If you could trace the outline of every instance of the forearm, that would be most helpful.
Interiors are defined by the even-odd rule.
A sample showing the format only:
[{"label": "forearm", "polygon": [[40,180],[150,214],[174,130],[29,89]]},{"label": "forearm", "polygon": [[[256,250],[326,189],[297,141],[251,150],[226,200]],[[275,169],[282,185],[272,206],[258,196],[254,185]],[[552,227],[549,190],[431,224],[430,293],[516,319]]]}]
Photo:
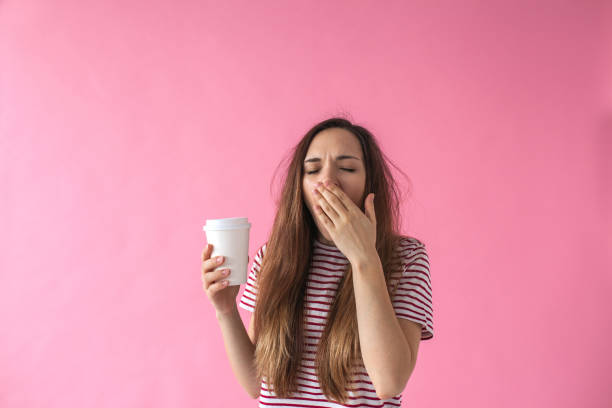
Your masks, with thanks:
[{"label": "forearm", "polygon": [[256,376],[256,372],[254,362],[255,347],[248,336],[245,327],[236,307],[232,312],[226,315],[221,315],[217,314],[217,318],[222,334],[226,351],[230,364],[235,376],[240,384],[247,392],[251,397],[255,398],[259,395],[260,385],[260,381]]},{"label": "forearm", "polygon": [[389,296],[379,256],[371,257],[369,261],[356,264],[353,268],[353,281],[355,296],[359,338],[363,362],[375,388],[378,395],[387,398],[393,397],[401,385],[405,383],[404,378],[412,360],[410,349],[398,321]]}]

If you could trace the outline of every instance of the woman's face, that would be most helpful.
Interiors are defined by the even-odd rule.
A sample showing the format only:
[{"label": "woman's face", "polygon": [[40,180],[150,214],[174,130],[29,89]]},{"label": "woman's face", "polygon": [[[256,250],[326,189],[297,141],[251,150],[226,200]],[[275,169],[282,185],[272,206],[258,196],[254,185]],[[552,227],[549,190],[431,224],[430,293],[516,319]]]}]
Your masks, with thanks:
[{"label": "woman's face", "polygon": [[366,175],[361,146],[357,137],[347,130],[340,128],[329,128],[318,133],[313,139],[308,149],[304,163],[304,176],[302,181],[303,197],[310,212],[319,230],[319,239],[323,238],[323,242],[332,243],[331,237],[314,210],[314,205],[318,203],[318,199],[314,195],[313,190],[318,182],[323,183],[328,180],[338,186],[363,212],[363,196],[365,188]]}]

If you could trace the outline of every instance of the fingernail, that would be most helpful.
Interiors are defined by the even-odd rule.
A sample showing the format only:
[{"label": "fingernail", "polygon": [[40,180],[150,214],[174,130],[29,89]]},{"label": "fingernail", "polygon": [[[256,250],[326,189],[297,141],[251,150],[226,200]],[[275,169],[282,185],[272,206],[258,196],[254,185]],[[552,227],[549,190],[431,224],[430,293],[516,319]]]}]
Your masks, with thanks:
[{"label": "fingernail", "polygon": [[222,262],[223,258],[222,256],[218,256],[217,258],[217,262],[220,263]]},{"label": "fingernail", "polygon": [[228,275],[229,274],[229,270],[225,269],[224,271],[223,269],[223,275]]}]

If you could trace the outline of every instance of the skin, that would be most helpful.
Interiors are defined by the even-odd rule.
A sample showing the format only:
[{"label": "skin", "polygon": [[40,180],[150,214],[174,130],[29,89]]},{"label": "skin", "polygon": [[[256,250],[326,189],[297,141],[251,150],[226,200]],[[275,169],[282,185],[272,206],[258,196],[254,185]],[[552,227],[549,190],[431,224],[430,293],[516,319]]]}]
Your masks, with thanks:
[{"label": "skin", "polygon": [[[306,161],[312,158],[320,158],[319,162],[304,162],[304,176],[302,180],[303,198],[318,228],[318,239],[325,244],[334,245],[328,230],[316,214],[314,207],[317,201],[313,191],[318,182],[324,183],[328,181],[337,186],[363,211],[364,207],[364,195],[366,176],[362,150],[358,138],[349,131],[341,128],[330,128],[320,132],[313,138],[306,155]],[[358,159],[347,159],[335,160],[339,155],[348,155],[357,157]],[[346,169],[354,170],[352,173]]]}]

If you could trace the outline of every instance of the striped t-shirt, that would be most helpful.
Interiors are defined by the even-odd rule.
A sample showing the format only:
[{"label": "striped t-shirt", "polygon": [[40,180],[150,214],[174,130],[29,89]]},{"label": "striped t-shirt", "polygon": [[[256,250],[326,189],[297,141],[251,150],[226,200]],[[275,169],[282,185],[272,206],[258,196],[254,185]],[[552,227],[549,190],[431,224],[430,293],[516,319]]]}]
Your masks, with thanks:
[{"label": "striped t-shirt", "polygon": [[[259,408],[272,406],[281,407],[397,407],[401,405],[401,394],[385,400],[379,398],[361,360],[355,369],[348,394],[347,406],[328,400],[321,390],[314,366],[314,360],[318,343],[326,324],[328,311],[335,296],[345,267],[349,262],[338,248],[315,240],[313,246],[313,256],[306,283],[304,341],[305,353],[301,360],[297,378],[298,392],[293,394],[291,399],[282,399],[276,396],[273,391],[269,391],[265,375],[260,384]],[[397,317],[414,321],[421,325],[421,340],[431,339],[433,335],[433,323],[432,294],[428,258],[424,244],[412,237],[402,237],[398,250],[402,260],[402,267],[392,273],[391,277],[392,283],[400,281],[391,301]],[[267,245],[265,242],[256,252],[243,294],[240,299],[239,306],[246,310],[254,312],[257,290],[257,277]]]}]

